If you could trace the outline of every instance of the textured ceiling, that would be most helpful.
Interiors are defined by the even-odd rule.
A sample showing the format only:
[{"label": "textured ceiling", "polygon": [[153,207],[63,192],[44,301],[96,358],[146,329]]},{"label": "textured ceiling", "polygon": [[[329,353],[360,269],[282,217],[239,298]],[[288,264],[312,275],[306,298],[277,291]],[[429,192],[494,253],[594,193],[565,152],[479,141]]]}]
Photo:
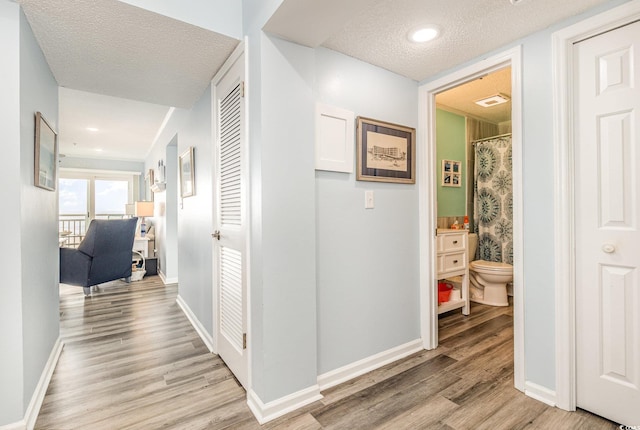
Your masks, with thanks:
[{"label": "textured ceiling", "polygon": [[[115,0],[17,0],[21,5],[61,89],[60,106],[60,130],[61,152],[71,156],[101,157],[142,160],[151,146],[169,106],[188,108],[201,96],[213,76],[240,41]],[[306,46],[324,46],[419,81],[506,45],[522,37],[608,0],[522,0],[515,6],[506,0],[349,0],[285,0],[264,28],[269,32]],[[425,44],[408,42],[407,35],[410,30],[425,23],[440,26],[442,37]],[[437,103],[460,112],[466,112],[464,96],[447,98],[444,93]],[[488,111],[469,114],[495,122],[500,122],[497,106],[489,119]],[[103,131],[89,134],[85,129],[93,125]],[[469,91],[462,88],[453,91]]]},{"label": "textured ceiling", "polygon": [[[170,108],[166,106],[158,105],[64,88],[59,89],[59,152],[64,155],[85,158],[99,158],[133,160],[144,160]],[[91,131],[86,128],[96,128],[98,131]]]},{"label": "textured ceiling", "polygon": [[[496,124],[511,120],[511,68],[507,67],[475,80],[451,89],[445,92],[436,95],[436,102],[438,107],[457,113],[461,113]],[[476,104],[475,101],[498,93],[503,94],[509,97],[509,101],[505,103],[488,107],[482,107]]]},{"label": "textured ceiling", "polygon": [[19,0],[21,5],[57,81],[60,86],[96,93],[170,106],[189,108],[198,100],[214,75],[238,43],[237,40],[115,0]]},{"label": "textured ceiling", "polygon": [[[285,0],[265,29],[286,39],[309,46],[321,45],[416,80],[421,81],[443,71],[506,45],[529,34],[543,29],[568,17],[587,10],[608,0],[523,0],[514,5],[507,0],[358,0],[368,5],[355,13],[334,1],[326,2],[305,0],[305,11],[298,5],[302,0]],[[411,30],[428,24],[439,26],[442,35],[436,40],[423,44],[411,43],[406,36]],[[325,32],[320,26],[324,26],[326,20],[320,19],[303,28],[293,18],[295,12],[310,17],[334,15],[330,24],[343,23],[337,31],[327,25]],[[311,40],[307,34],[311,30],[315,35]],[[288,19],[280,19],[281,14]]]}]

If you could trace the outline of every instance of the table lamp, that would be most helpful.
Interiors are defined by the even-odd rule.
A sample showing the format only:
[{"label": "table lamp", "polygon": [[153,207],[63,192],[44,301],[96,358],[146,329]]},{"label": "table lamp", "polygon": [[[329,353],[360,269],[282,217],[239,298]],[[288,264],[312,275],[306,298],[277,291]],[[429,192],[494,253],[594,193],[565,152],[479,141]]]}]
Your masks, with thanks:
[{"label": "table lamp", "polygon": [[153,216],[154,212],[154,202],[140,201],[135,203],[135,215],[141,218],[140,231],[140,236],[143,237],[146,235],[146,230],[145,217]]}]

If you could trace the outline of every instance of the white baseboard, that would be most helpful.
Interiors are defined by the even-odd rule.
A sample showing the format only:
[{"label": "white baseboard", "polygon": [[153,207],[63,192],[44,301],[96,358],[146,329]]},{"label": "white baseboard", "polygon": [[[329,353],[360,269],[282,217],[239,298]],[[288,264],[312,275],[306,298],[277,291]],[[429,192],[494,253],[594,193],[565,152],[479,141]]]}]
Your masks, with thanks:
[{"label": "white baseboard", "polygon": [[0,426],[0,430],[25,430],[27,429],[26,424],[24,419],[18,422],[9,424],[2,426]]},{"label": "white baseboard", "polygon": [[211,352],[215,352],[214,343],[212,336],[208,333],[204,327],[200,322],[187,304],[179,294],[176,299],[177,303],[192,325],[209,350]]},{"label": "white baseboard", "polygon": [[247,396],[247,404],[260,424],[266,423],[301,407],[322,399],[323,397],[320,393],[319,385],[315,385],[310,387],[265,404],[261,400],[253,390],[249,390]]},{"label": "white baseboard", "polygon": [[56,366],[64,345],[59,336],[55,343],[32,396],[23,419],[18,422],[2,426],[0,426],[0,430],[30,430],[34,428],[43,401],[51,378]]},{"label": "white baseboard", "polygon": [[557,405],[557,399],[556,392],[547,388],[534,383],[530,381],[525,381],[525,394],[530,397],[535,399],[548,405],[554,407]]},{"label": "white baseboard", "polygon": [[178,279],[177,277],[171,278],[167,278],[165,274],[161,271],[159,269],[158,274],[158,275],[161,279],[165,285],[178,283]]},{"label": "white baseboard", "polygon": [[328,372],[318,376],[318,383],[321,391],[342,383],[383,366],[389,363],[396,361],[414,353],[424,349],[422,339],[418,339],[390,349],[339,368]]}]

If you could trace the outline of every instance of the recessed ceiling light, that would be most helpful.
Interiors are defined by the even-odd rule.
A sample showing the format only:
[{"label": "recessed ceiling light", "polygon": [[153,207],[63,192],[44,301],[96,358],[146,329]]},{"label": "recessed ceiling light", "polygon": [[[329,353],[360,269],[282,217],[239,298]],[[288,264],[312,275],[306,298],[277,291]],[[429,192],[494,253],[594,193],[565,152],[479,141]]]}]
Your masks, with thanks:
[{"label": "recessed ceiling light", "polygon": [[503,94],[499,93],[494,95],[475,101],[475,103],[483,107],[489,107],[505,103],[509,101],[509,97]]},{"label": "recessed ceiling light", "polygon": [[94,127],[88,127],[85,129],[92,132],[96,132],[100,130],[99,129]]},{"label": "recessed ceiling light", "polygon": [[95,151],[97,152],[101,152],[104,150],[100,148],[95,148]]},{"label": "recessed ceiling light", "polygon": [[420,43],[430,41],[434,39],[439,36],[440,32],[438,28],[433,26],[426,27],[420,28],[409,33],[409,40]]}]

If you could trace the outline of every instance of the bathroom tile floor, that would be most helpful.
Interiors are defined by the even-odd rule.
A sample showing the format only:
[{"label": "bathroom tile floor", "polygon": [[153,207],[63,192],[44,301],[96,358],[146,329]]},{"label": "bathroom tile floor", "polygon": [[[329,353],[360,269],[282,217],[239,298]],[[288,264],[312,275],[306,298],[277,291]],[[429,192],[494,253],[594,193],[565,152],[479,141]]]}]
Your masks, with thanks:
[{"label": "bathroom tile floor", "polygon": [[246,403],[246,394],[219,357],[209,352],[176,303],[177,285],[164,285],[156,275],[135,283],[116,282],[100,288],[91,298],[85,299],[80,288],[60,286],[61,333],[65,346],[46,394],[35,428],[40,429],[253,429],[390,429],[489,429],[493,430],[508,429],[617,429],[616,424],[585,411],[565,412],[532,399],[513,388],[513,354],[512,309],[472,304],[471,316],[464,317],[459,310],[440,315],[440,346],[435,350],[419,352],[322,392],[323,399],[262,426],[254,418]]}]

